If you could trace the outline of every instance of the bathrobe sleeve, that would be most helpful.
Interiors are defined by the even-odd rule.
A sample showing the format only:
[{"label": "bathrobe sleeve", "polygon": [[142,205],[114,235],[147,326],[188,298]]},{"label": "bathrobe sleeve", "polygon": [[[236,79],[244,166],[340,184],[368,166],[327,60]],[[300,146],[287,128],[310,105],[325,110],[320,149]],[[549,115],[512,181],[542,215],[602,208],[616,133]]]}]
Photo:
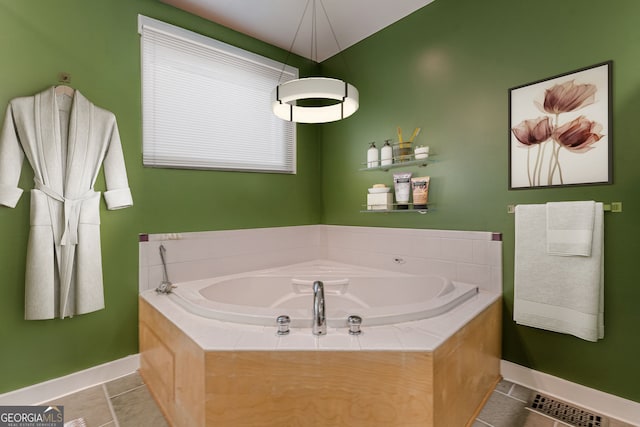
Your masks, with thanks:
[{"label": "bathrobe sleeve", "polygon": [[107,189],[104,193],[107,208],[111,210],[119,209],[129,207],[133,205],[132,195],[129,187],[123,153],[117,124],[114,116],[112,116],[112,121],[110,138],[104,160],[103,165]]},{"label": "bathrobe sleeve", "polygon": [[4,121],[0,135],[0,204],[13,208],[15,207],[23,192],[23,190],[18,187],[18,183],[24,158],[24,153],[20,144],[13,116],[11,104],[9,104],[6,112]]}]

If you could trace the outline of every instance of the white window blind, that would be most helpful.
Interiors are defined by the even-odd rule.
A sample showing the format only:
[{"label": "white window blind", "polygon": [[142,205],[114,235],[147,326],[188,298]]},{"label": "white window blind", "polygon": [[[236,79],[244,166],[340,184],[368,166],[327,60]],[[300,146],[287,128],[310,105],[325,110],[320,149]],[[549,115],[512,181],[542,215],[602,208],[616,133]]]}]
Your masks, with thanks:
[{"label": "white window blind", "polygon": [[292,173],[296,172],[296,124],[276,118],[271,109],[271,93],[278,84],[298,77],[298,69],[169,24],[139,15],[139,32],[141,36],[143,133],[143,162],[145,166],[202,169],[216,169]]}]

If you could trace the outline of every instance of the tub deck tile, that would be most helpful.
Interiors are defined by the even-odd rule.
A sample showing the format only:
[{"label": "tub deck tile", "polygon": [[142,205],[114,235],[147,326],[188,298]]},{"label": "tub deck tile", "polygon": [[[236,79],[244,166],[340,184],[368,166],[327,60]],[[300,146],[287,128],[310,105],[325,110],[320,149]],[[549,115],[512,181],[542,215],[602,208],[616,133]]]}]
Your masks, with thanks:
[{"label": "tub deck tile", "polygon": [[392,350],[403,349],[402,343],[395,328],[387,326],[379,326],[366,328],[363,326],[363,333],[358,337],[360,344],[362,350]]},{"label": "tub deck tile", "polygon": [[[186,312],[165,296],[159,296],[152,292],[144,292],[140,297],[159,311],[205,351],[229,351],[239,349],[264,350],[284,349],[291,350],[318,350],[325,349],[314,339],[310,328],[291,328],[291,333],[284,337],[276,337],[274,327],[236,324],[202,317]],[[394,325],[368,327],[364,318],[362,329],[363,333],[358,339],[360,350],[386,350],[431,351],[466,324],[485,308],[501,296],[486,292],[481,292],[449,312],[437,317],[402,323],[403,327],[398,328]],[[348,350],[356,348],[352,342],[338,338],[323,339],[327,347],[334,349]],[[415,340],[415,329],[440,339],[439,343],[433,340]],[[328,328],[328,335],[346,335],[346,328]],[[341,342],[345,344],[344,348],[334,347]]]},{"label": "tub deck tile", "polygon": [[[345,329],[334,329],[328,331],[327,335],[319,337],[317,337],[318,347],[321,350],[360,350],[361,348],[360,341],[358,336],[349,335]],[[310,329],[308,333],[311,333]]]},{"label": "tub deck tile", "polygon": [[305,350],[316,349],[318,345],[318,340],[312,334],[310,329],[292,329],[288,335],[278,337],[276,347],[277,350]]},{"label": "tub deck tile", "polygon": [[[260,350],[269,349],[273,350],[277,347],[278,339],[277,335],[275,333],[274,328],[264,327],[257,327],[250,330],[241,331],[234,346],[234,350]],[[238,332],[230,328],[228,333],[234,334]]]},{"label": "tub deck tile", "polygon": [[416,328],[411,325],[399,325],[394,327],[398,332],[397,334],[402,344],[402,348],[408,351],[415,350],[419,350],[423,351],[427,348],[433,350],[439,346],[442,342],[442,338],[424,330]]}]

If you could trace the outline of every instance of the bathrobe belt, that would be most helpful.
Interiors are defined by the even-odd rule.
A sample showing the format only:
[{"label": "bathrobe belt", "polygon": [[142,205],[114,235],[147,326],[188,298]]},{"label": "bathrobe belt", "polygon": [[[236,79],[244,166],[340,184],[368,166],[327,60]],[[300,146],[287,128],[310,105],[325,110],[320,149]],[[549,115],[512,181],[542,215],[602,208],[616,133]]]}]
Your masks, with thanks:
[{"label": "bathrobe belt", "polygon": [[61,245],[77,245],[78,241],[78,232],[80,211],[83,201],[88,199],[95,195],[95,191],[90,190],[73,199],[64,197],[54,190],[42,183],[39,179],[35,178],[35,188],[41,191],[51,198],[63,203],[64,209],[64,230],[60,242],[55,242]]}]

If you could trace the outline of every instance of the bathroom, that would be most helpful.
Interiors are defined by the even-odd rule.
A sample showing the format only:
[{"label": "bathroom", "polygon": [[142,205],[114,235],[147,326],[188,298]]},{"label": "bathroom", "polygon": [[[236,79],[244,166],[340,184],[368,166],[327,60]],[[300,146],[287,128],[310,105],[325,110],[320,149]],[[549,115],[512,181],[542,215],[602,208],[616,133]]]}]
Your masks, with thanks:
[{"label": "bathroom", "polygon": [[[634,282],[639,226],[635,213],[640,197],[636,188],[640,175],[634,162],[640,153],[634,140],[635,122],[640,112],[640,56],[636,45],[640,35],[636,20],[640,7],[635,0],[619,0],[615,8],[602,2],[540,0],[535,7],[508,1],[438,0],[343,52],[347,64],[338,56],[322,62],[322,74],[344,77],[360,90],[360,110],[347,120],[323,125],[300,125],[297,129],[297,171],[296,175],[144,168],[142,164],[139,36],[136,30],[138,13],[153,17],[284,62],[288,53],[156,0],[99,0],[21,1],[1,0],[0,4],[1,50],[5,59],[1,68],[0,103],[6,106],[11,98],[37,92],[57,82],[60,71],[72,74],[71,85],[117,115],[134,207],[114,213],[102,208],[101,223],[105,310],[67,320],[24,321],[24,277],[30,206],[26,197],[13,210],[0,207],[0,268],[4,291],[0,304],[0,395],[138,354],[138,235],[314,225],[351,226],[498,232],[503,238],[503,289],[502,360],[633,402],[640,402],[637,327],[640,323],[640,289]],[[623,201],[624,212],[605,215],[605,338],[595,344],[566,335],[516,325],[513,320],[514,217],[506,206],[564,200]],[[508,190],[508,88],[608,60],[613,60],[613,184],[518,191]],[[425,170],[431,178],[428,214],[373,214],[360,212],[373,176],[358,171],[369,141],[393,138],[397,126],[407,129],[421,126],[420,142],[430,145],[434,161]],[[32,188],[31,170],[24,168],[19,187]],[[302,76],[313,69],[308,62],[296,58]]]}]

